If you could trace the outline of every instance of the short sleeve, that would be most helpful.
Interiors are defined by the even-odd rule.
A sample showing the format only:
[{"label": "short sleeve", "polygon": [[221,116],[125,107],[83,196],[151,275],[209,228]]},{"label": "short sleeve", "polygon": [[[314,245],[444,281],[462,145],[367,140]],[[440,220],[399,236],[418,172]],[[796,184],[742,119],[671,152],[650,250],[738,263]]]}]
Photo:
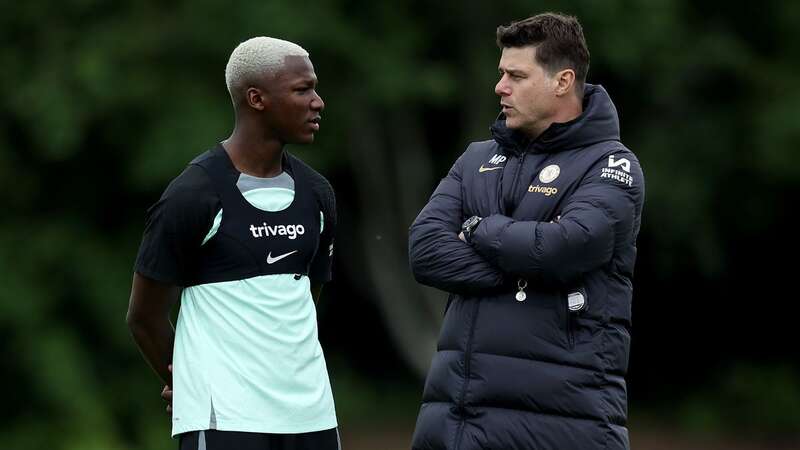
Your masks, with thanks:
[{"label": "short sleeve", "polygon": [[135,271],[141,275],[154,280],[178,286],[184,286],[197,269],[196,264],[204,237],[212,226],[214,217],[221,207],[220,200],[206,172],[198,166],[190,165],[170,183],[160,198],[146,213],[145,228],[135,264]]},{"label": "short sleeve", "polygon": [[325,179],[320,176],[320,179],[315,181],[312,187],[319,201],[320,207],[323,214],[324,223],[319,245],[315,256],[310,266],[309,273],[310,280],[315,284],[322,284],[332,280],[332,264],[334,249],[334,241],[337,221],[335,195],[331,186]]}]

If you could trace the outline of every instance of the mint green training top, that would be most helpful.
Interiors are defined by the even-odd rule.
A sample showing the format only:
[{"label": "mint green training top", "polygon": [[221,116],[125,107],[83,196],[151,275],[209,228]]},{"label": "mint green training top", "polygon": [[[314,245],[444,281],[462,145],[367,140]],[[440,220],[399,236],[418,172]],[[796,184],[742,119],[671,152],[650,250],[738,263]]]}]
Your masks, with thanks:
[{"label": "mint green training top", "polygon": [[[303,433],[330,429],[338,426],[324,355],[318,339],[316,309],[310,292],[310,274],[298,280],[291,274],[264,275],[240,280],[194,285],[182,290],[173,355],[173,398],[172,435],[207,429],[267,433]],[[148,211],[148,225],[137,262],[137,272],[155,279],[169,279],[169,269],[158,270],[159,261],[166,257],[148,252],[144,241],[161,242],[162,246],[175,247],[175,243],[166,243],[177,228],[174,223],[192,223],[192,218],[168,219],[170,215],[181,215],[181,203],[209,191],[203,187],[198,189],[197,183],[209,182],[191,166],[169,186],[161,201]],[[288,172],[274,178],[258,178],[240,173],[237,186],[248,203],[264,211],[279,211],[288,207],[294,198],[294,181]],[[217,232],[225,212],[219,208],[199,244],[204,245]],[[317,257],[327,259],[328,272],[333,249],[332,239],[321,239]],[[326,216],[321,212],[322,234],[325,234]],[[185,193],[185,186],[195,186]],[[326,264],[314,262],[317,268]]]}]

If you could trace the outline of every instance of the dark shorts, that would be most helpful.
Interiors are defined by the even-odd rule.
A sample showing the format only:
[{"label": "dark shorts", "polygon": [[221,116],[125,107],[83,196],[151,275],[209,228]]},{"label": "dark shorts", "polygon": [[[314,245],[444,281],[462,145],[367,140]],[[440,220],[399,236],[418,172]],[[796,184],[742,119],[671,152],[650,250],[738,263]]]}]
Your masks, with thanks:
[{"label": "dark shorts", "polygon": [[208,430],[184,433],[179,436],[179,450],[341,450],[337,427],[332,429],[308,433],[288,434],[251,433],[245,432]]}]

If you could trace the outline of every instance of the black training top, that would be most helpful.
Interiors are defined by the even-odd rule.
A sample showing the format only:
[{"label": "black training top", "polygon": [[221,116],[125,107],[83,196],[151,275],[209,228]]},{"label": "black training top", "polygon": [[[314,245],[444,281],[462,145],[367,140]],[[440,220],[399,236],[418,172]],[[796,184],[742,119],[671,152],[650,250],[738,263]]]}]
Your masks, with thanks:
[{"label": "black training top", "polygon": [[[236,189],[236,180],[239,175],[222,146],[218,146],[199,156],[177,177],[171,182],[158,202],[147,211],[145,230],[135,265],[135,271],[151,279],[180,286],[243,278],[274,273],[306,273],[315,285],[330,281],[333,243],[336,224],[335,198],[332,188],[326,179],[300,160],[285,152],[282,165],[295,181],[295,199],[287,210],[275,212],[262,211],[249,204]],[[226,214],[219,231],[203,246],[203,242],[223,204]],[[288,244],[302,243],[303,249],[297,248],[299,254],[275,260],[293,249]],[[237,264],[221,252],[224,247],[237,257]],[[319,220],[321,210],[324,220],[321,235]],[[248,241],[245,247],[233,243],[237,242]],[[246,258],[248,264],[241,264],[240,256]]]}]

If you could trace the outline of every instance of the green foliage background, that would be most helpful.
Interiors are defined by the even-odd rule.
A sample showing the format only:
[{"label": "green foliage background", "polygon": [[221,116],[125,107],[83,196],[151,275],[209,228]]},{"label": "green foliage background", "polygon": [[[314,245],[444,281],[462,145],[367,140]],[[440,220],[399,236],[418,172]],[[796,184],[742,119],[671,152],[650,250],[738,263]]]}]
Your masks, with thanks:
[{"label": "green foliage background", "polygon": [[[766,291],[753,287],[756,279],[790,273],[779,268],[752,272],[745,266],[797,247],[776,237],[793,232],[789,218],[800,186],[800,124],[797,120],[800,2],[753,2],[732,7],[730,2],[650,1],[510,1],[368,2],[359,0],[190,2],[68,0],[58,3],[35,1],[0,3],[0,186],[6,206],[0,225],[0,348],[6,359],[0,374],[7,387],[0,430],[6,448],[111,449],[168,448],[167,423],[156,400],[159,388],[133,346],[124,323],[133,261],[142,230],[144,211],[189,159],[230,133],[232,116],[223,76],[228,54],[237,43],[256,34],[295,40],[310,51],[326,103],[323,130],[313,148],[295,150],[324,173],[338,173],[344,185],[349,174],[348,149],[366,130],[413,126],[425,131],[440,177],[469,140],[483,137],[497,110],[495,26],[543,10],[561,10],[581,17],[593,57],[588,81],[606,85],[620,110],[624,142],[639,155],[648,178],[647,206],[643,231],[644,293],[683,282],[675,273],[689,273],[708,288],[737,281],[745,292],[763,292],[765,301],[778,293],[779,279],[768,278]],[[687,408],[702,417],[692,423],[734,423],[708,409],[736,398],[759,400],[747,390],[767,367],[783,367],[767,386],[786,386],[783,407],[794,421],[778,416],[776,430],[795,431],[799,420],[796,355],[777,353],[732,377],[724,393],[687,398]],[[397,147],[393,136],[379,135],[377,154]],[[726,361],[751,358],[756,349],[729,350]],[[730,299],[758,309],[757,300]]]}]

